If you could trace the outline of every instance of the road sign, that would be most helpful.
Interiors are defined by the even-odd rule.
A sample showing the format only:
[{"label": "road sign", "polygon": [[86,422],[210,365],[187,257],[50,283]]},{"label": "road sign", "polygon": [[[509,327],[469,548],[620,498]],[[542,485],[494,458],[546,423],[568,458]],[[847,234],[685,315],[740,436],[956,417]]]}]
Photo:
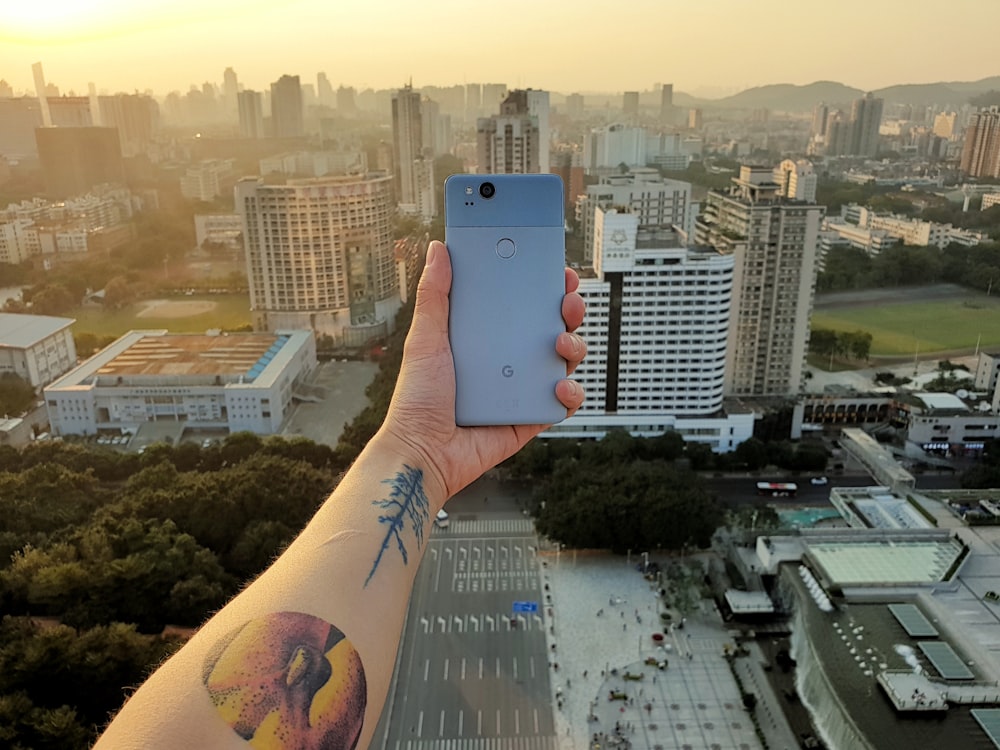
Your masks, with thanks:
[{"label": "road sign", "polygon": [[513,613],[537,613],[538,609],[538,603],[533,601],[514,601],[512,607]]}]

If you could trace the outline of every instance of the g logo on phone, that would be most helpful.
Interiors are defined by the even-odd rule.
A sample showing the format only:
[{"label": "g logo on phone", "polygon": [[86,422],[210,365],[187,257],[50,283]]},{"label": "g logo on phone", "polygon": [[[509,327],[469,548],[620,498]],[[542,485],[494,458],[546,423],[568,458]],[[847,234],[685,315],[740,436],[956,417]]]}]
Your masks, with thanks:
[{"label": "g logo on phone", "polygon": [[514,373],[514,368],[510,365],[504,365],[501,369],[501,373],[504,378],[509,378],[513,377]]}]

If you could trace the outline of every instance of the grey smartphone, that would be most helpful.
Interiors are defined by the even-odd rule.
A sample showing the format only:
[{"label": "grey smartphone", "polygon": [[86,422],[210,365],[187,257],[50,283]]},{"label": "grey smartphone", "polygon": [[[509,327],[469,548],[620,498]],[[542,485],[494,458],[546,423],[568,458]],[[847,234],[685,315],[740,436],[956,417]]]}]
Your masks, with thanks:
[{"label": "grey smartphone", "polygon": [[557,423],[566,417],[566,410],[554,394],[557,382],[566,376],[566,363],[555,351],[556,338],[565,328],[560,307],[565,293],[565,245],[562,180],[556,175],[458,175],[449,176],[445,184],[445,233],[453,270],[450,298],[449,334],[455,365],[456,387],[456,423],[463,426]]}]

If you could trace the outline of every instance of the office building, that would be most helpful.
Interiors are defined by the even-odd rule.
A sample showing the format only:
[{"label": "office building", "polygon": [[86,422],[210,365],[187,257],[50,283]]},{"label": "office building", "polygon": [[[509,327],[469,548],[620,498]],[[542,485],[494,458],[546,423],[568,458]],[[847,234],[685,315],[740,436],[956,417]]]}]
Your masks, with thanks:
[{"label": "office building", "polygon": [[401,305],[393,249],[392,231],[394,214],[391,176],[371,175],[291,180],[284,184],[267,184],[260,178],[241,179],[236,186],[236,209],[242,216],[253,325],[256,330],[267,330],[307,328],[330,336],[341,345],[359,346],[392,332],[395,315]]},{"label": "office building", "polygon": [[180,180],[180,189],[183,196],[189,199],[209,202],[229,191],[235,181],[234,161],[230,159],[207,159],[187,168],[185,175]]},{"label": "office building", "polygon": [[240,135],[244,138],[259,139],[266,137],[264,125],[264,107],[261,93],[253,90],[244,90],[237,93]]},{"label": "office building", "polygon": [[473,83],[465,85],[465,114],[466,120],[474,120],[482,114],[482,102],[483,96],[482,85],[477,83]]},{"label": "office building", "polygon": [[504,100],[507,96],[508,91],[506,84],[492,83],[484,83],[482,87],[481,109],[485,112],[490,112],[495,111],[502,106]]},{"label": "office building", "polygon": [[203,248],[214,246],[223,248],[233,252],[238,252],[243,250],[242,219],[239,214],[232,213],[230,214],[197,214],[193,216],[196,236],[196,247]]},{"label": "office building", "polygon": [[779,184],[778,196],[810,203],[815,203],[818,178],[813,168],[812,163],[806,160],[798,160],[784,159],[774,170],[774,181]]},{"label": "office building", "polygon": [[223,103],[226,115],[230,118],[237,113],[238,108],[237,97],[239,90],[238,78],[232,67],[228,67],[224,70],[223,79]]},{"label": "office building", "polygon": [[593,276],[585,274],[578,289],[589,311],[579,332],[588,343],[588,355],[573,376],[586,388],[586,399],[577,414],[546,432],[545,437],[601,437],[610,429],[624,429],[634,435],[651,436],[674,430],[688,440],[704,443],[717,452],[728,452],[752,435],[753,414],[744,409],[727,410],[723,395],[734,259],[709,248],[682,247],[676,234],[667,230],[652,232],[640,228],[640,218],[632,212],[597,208],[595,218],[597,254]]},{"label": "office building", "polygon": [[804,378],[810,318],[814,296],[820,222],[825,211],[824,207],[781,197],[772,169],[743,166],[729,191],[709,190],[702,214],[696,222],[695,237],[697,245],[710,245],[722,253],[735,255],[733,318],[727,356],[727,395],[738,397],[792,397],[799,394]]},{"label": "office building", "polygon": [[685,147],[685,141],[679,134],[658,132],[644,128],[617,123],[591,129],[584,134],[583,155],[583,164],[588,174],[602,176],[621,172],[622,164],[629,168],[655,165],[664,169],[684,170],[690,164],[690,154]]},{"label": "office building", "polygon": [[88,127],[98,125],[92,114],[91,101],[88,97],[67,96],[48,99],[48,107],[53,127]]},{"label": "office building", "polygon": [[349,116],[355,114],[357,110],[356,97],[356,92],[354,88],[341,85],[338,88],[336,94],[336,107],[339,114]]},{"label": "office building", "polygon": [[1000,178],[1000,107],[994,106],[987,109],[985,108],[970,116],[960,161],[960,171],[971,177]]},{"label": "office building", "polygon": [[703,111],[699,108],[694,108],[689,110],[688,123],[688,129],[699,131],[703,129]]},{"label": "office building", "polygon": [[317,363],[313,332],[304,330],[216,335],[173,334],[161,331],[131,331],[45,388],[44,395],[53,435],[95,435],[102,431],[137,432],[150,425],[176,430],[177,441],[186,429],[208,429],[273,434],[280,432],[292,410],[296,387],[307,379]]},{"label": "office building", "polygon": [[958,116],[956,112],[941,112],[936,115],[934,120],[932,133],[936,136],[949,140],[953,140],[958,135],[957,120]]},{"label": "office building", "polygon": [[76,365],[77,357],[71,327],[75,320],[67,318],[35,315],[0,313],[0,374],[7,373],[15,374],[36,389],[51,383]]},{"label": "office building", "polygon": [[538,145],[539,172],[546,173],[550,172],[551,159],[550,155],[551,143],[550,118],[550,99],[549,92],[535,89],[527,89],[525,93],[527,111],[530,116],[534,117],[538,128]]},{"label": "office building", "polygon": [[119,134],[116,128],[106,127],[87,127],[39,128],[35,131],[38,152],[44,174],[47,194],[51,199],[60,199],[86,193],[96,185],[108,183],[124,183],[125,178]]},{"label": "office building", "polygon": [[521,90],[511,91],[501,105],[500,114],[478,119],[477,124],[477,154],[478,174],[519,174],[540,172],[540,135],[537,116],[530,115],[528,92]]},{"label": "office building", "polygon": [[325,72],[319,72],[317,75],[317,81],[316,88],[318,101],[321,106],[326,107],[334,107],[336,102],[336,96],[331,83]]},{"label": "office building", "polygon": [[693,234],[694,220],[698,205],[692,203],[691,184],[660,177],[658,170],[643,168],[631,170],[626,176],[620,174],[603,177],[598,184],[587,186],[584,193],[579,195],[576,205],[576,219],[584,240],[584,258],[587,262],[596,260],[596,213],[598,209],[608,209],[618,206],[627,208],[632,216],[636,217],[643,231],[669,230],[675,225],[689,235]]},{"label": "office building", "polygon": [[303,97],[299,76],[282,75],[277,82],[271,84],[271,117],[273,136],[277,138],[297,138],[305,135]]}]

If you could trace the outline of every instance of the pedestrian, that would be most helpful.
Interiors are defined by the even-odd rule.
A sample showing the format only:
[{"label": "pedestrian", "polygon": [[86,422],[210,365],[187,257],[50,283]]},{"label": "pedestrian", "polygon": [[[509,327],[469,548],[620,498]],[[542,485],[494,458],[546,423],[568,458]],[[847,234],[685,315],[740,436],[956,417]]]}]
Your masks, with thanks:
[{"label": "pedestrian", "polygon": [[571,681],[568,677],[567,679],[567,683],[566,684],[568,690],[571,686]]},{"label": "pedestrian", "polygon": [[588,670],[584,670],[583,673],[583,678],[587,678],[588,672]]},{"label": "pedestrian", "polygon": [[623,632],[627,630],[627,623],[623,623]]}]

